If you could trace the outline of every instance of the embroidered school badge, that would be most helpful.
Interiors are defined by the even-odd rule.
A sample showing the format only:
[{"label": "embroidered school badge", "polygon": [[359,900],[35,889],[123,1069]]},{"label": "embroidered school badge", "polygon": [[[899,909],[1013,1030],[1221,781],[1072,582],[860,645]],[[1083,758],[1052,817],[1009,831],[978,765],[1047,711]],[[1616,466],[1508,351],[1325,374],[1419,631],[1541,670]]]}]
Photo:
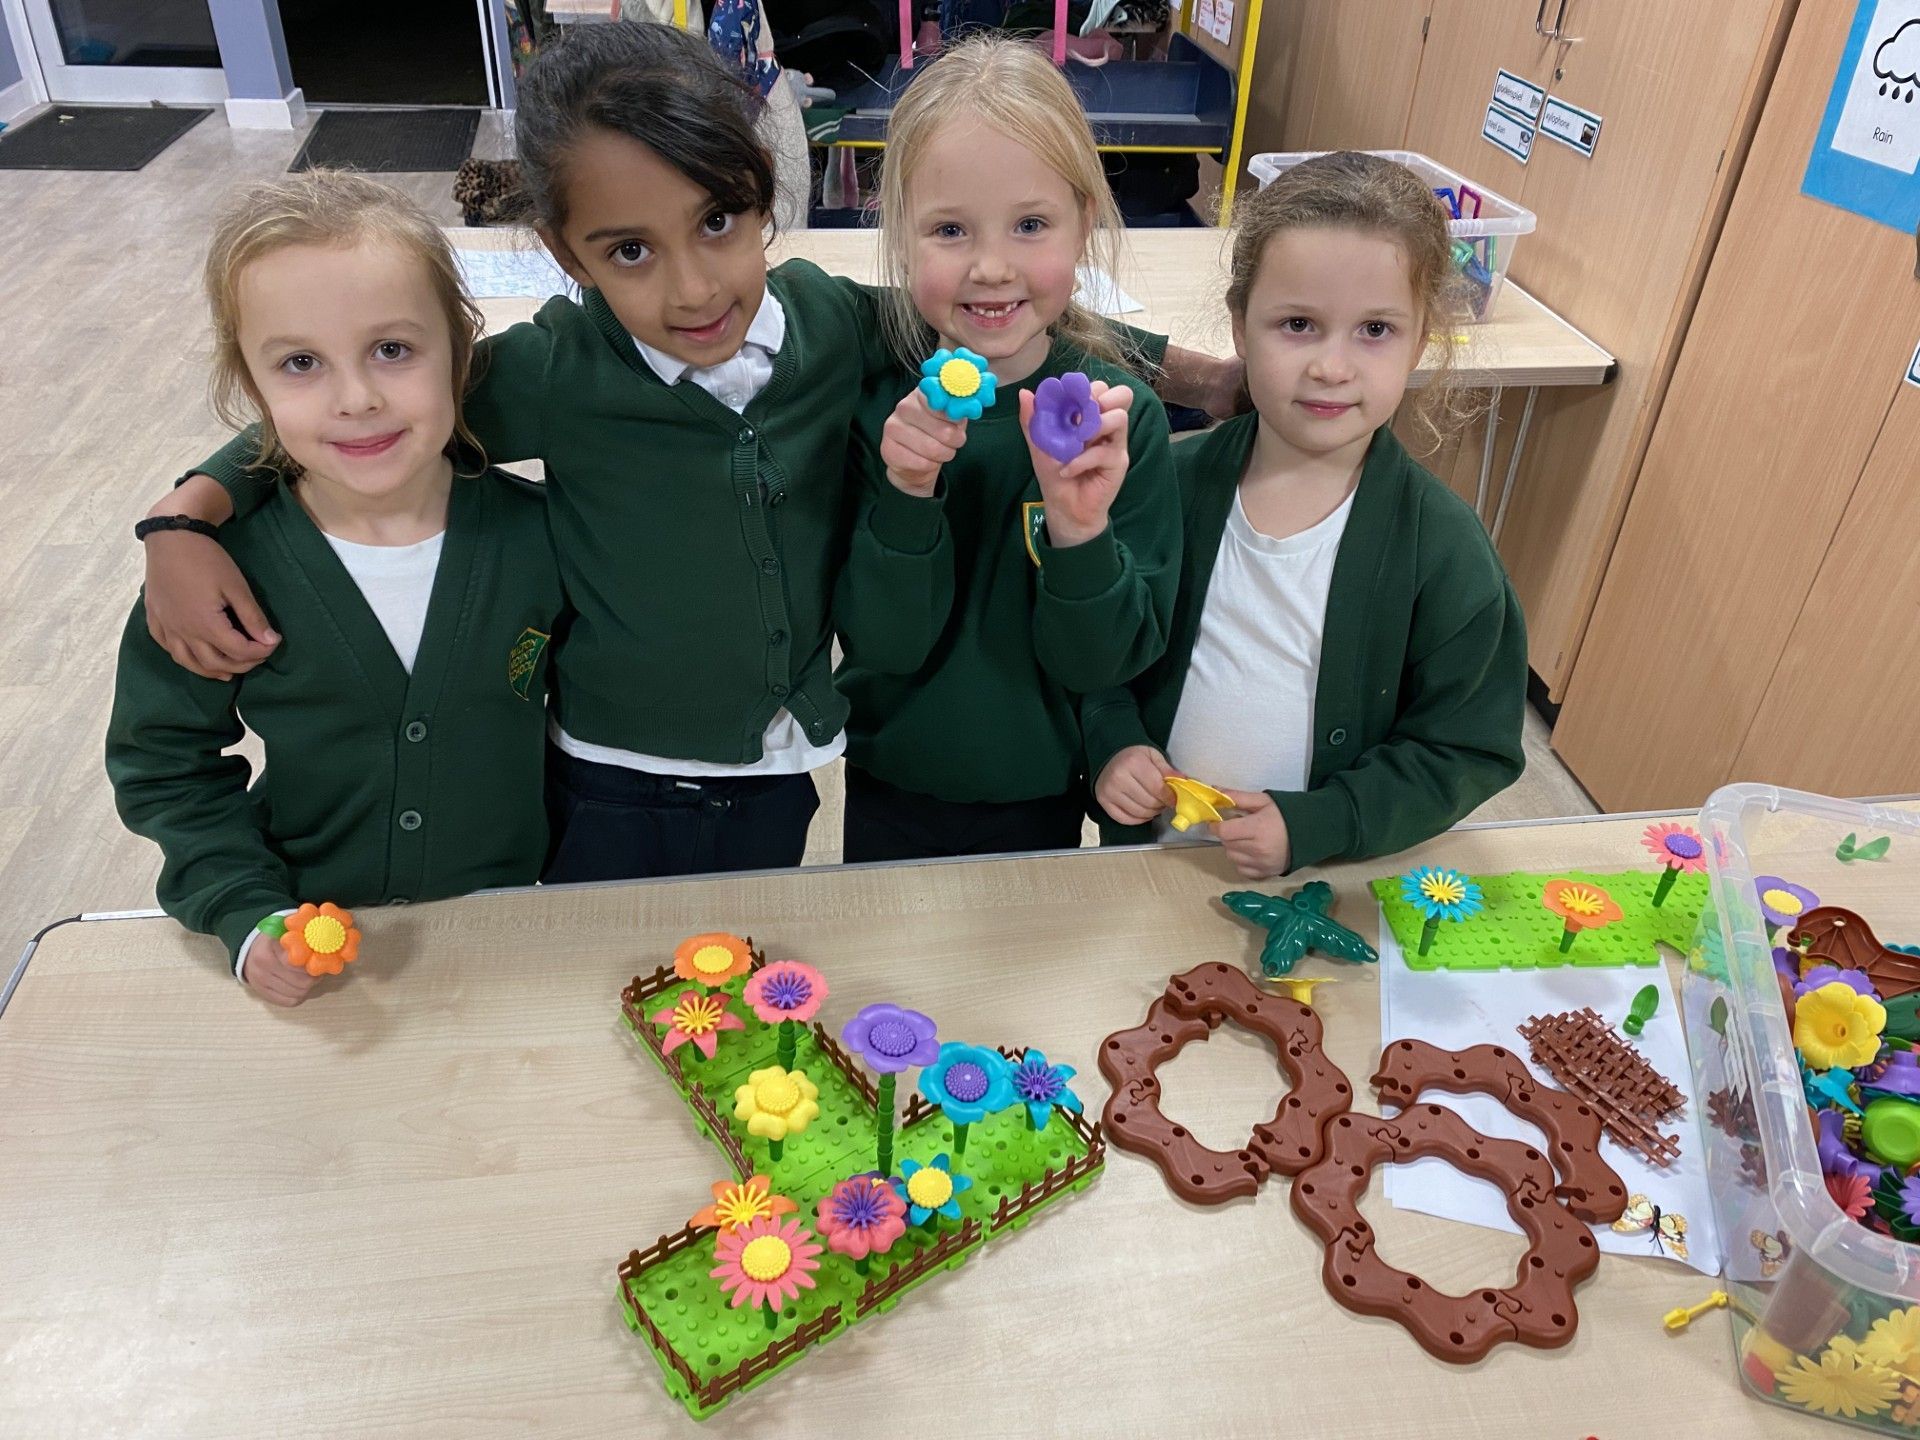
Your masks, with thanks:
[{"label": "embroidered school badge", "polygon": [[528,626],[522,631],[510,650],[507,668],[508,684],[522,700],[530,698],[531,684],[541,656],[551,636]]},{"label": "embroidered school badge", "polygon": [[1044,502],[1023,502],[1023,526],[1025,547],[1033,564],[1038,567],[1042,564],[1037,551],[1037,543],[1046,520]]}]

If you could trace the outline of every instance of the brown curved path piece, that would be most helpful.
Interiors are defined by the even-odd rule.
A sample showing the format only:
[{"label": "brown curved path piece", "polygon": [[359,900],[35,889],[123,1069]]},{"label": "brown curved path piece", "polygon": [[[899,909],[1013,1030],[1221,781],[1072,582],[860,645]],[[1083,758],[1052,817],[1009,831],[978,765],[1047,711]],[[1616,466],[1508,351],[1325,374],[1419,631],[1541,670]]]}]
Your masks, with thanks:
[{"label": "brown curved path piece", "polygon": [[1424,1040],[1404,1039],[1388,1043],[1371,1083],[1383,1102],[1405,1109],[1414,1105],[1426,1090],[1490,1095],[1515,1115],[1536,1125],[1548,1138],[1552,1161],[1561,1178],[1554,1192],[1576,1216],[1592,1223],[1607,1224],[1623,1215],[1629,1195],[1616,1171],[1597,1152],[1604,1124],[1599,1114],[1572,1093],[1541,1085],[1516,1053],[1488,1043],[1457,1052],[1444,1051]]},{"label": "brown curved path piece", "polygon": [[[1327,1152],[1319,1164],[1295,1177],[1291,1199],[1296,1214],[1328,1245],[1322,1280],[1338,1303],[1354,1311],[1396,1320],[1435,1357],[1453,1364],[1476,1361],[1498,1344],[1511,1341],[1550,1349],[1570,1341],[1578,1322],[1571,1289],[1597,1269],[1600,1251],[1587,1226],[1554,1197],[1553,1168],[1541,1152],[1520,1142],[1482,1137],[1444,1106],[1414,1105],[1391,1121],[1363,1115],[1338,1115],[1327,1124]],[[1376,1249],[1374,1233],[1357,1206],[1377,1165],[1435,1155],[1467,1173],[1492,1182],[1506,1192],[1509,1211],[1531,1241],[1513,1286],[1453,1297],[1382,1261]]]},{"label": "brown curved path piece", "polygon": [[[1172,977],[1165,993],[1151,1004],[1143,1025],[1108,1036],[1099,1049],[1100,1069],[1113,1087],[1102,1117],[1110,1142],[1147,1158],[1161,1168],[1174,1192],[1193,1203],[1210,1204],[1254,1194],[1270,1173],[1294,1174],[1320,1158],[1325,1120],[1351,1108],[1351,1084],[1323,1052],[1320,1020],[1307,1005],[1261,991],[1242,969],[1216,961]],[[1256,1127],[1245,1149],[1228,1152],[1204,1146],[1160,1110],[1159,1066],[1228,1019],[1269,1039],[1292,1085],[1272,1119]]]}]

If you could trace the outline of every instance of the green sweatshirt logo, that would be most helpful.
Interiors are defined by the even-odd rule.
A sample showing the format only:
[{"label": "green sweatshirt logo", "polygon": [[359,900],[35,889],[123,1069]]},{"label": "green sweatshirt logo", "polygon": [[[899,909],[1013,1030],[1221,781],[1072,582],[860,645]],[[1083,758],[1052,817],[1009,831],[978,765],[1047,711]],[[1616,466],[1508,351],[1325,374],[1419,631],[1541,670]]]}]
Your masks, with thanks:
[{"label": "green sweatshirt logo", "polygon": [[1032,562],[1037,568],[1042,564],[1037,551],[1037,544],[1046,520],[1044,502],[1031,502],[1023,502],[1022,510],[1025,547]]},{"label": "green sweatshirt logo", "polygon": [[520,634],[511,648],[508,659],[507,672],[508,684],[522,700],[530,698],[530,688],[542,654],[549,641],[549,635],[528,626]]}]

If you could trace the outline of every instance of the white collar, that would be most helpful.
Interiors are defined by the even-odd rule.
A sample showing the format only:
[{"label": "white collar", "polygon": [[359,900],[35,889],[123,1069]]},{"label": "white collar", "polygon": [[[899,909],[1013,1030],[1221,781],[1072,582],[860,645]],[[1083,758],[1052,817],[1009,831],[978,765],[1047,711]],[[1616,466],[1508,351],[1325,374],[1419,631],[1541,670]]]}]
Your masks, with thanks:
[{"label": "white collar", "polygon": [[[763,292],[763,299],[745,334],[742,346],[758,346],[770,356],[778,353],[786,338],[787,324],[784,309],[770,286]],[[661,380],[669,386],[676,384],[693,368],[689,363],[648,345],[635,337],[634,342],[642,357]]]}]

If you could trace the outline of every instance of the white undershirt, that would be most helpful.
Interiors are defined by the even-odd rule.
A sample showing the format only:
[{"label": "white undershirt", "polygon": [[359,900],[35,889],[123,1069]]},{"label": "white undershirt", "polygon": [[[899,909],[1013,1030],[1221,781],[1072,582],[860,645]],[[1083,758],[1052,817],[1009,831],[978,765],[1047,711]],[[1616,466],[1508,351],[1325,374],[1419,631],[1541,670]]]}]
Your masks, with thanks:
[{"label": "white undershirt", "polygon": [[[763,736],[761,759],[745,764],[724,764],[647,754],[588,743],[568,734],[555,722],[549,723],[552,740],[563,752],[582,760],[656,774],[714,778],[807,773],[828,763],[844,752],[846,741],[844,729],[823,746],[813,745],[800,723],[784,708],[772,718]],[[713,366],[698,369],[635,338],[634,343],[646,364],[670,387],[685,378],[739,414],[771,380],[775,356],[787,337],[784,309],[769,288],[747,331],[740,349],[733,356]]]},{"label": "white undershirt", "polygon": [[[401,665],[410,674],[416,660],[445,536],[444,530],[422,542],[401,546],[374,546],[347,541],[324,531],[320,532],[337,555],[381,625]],[[256,934],[246,936],[234,958],[233,968],[236,979],[244,979],[245,958]],[[279,911],[282,919],[294,912]]]},{"label": "white undershirt", "polygon": [[[1330,585],[1336,556],[1352,507],[1352,494],[1321,522],[1280,540],[1254,530],[1236,491],[1213,570],[1181,697],[1169,737],[1167,756],[1174,768],[1216,787],[1248,791],[1306,789],[1313,747],[1313,712]],[[1164,814],[1155,825],[1161,839],[1175,834]]]}]

